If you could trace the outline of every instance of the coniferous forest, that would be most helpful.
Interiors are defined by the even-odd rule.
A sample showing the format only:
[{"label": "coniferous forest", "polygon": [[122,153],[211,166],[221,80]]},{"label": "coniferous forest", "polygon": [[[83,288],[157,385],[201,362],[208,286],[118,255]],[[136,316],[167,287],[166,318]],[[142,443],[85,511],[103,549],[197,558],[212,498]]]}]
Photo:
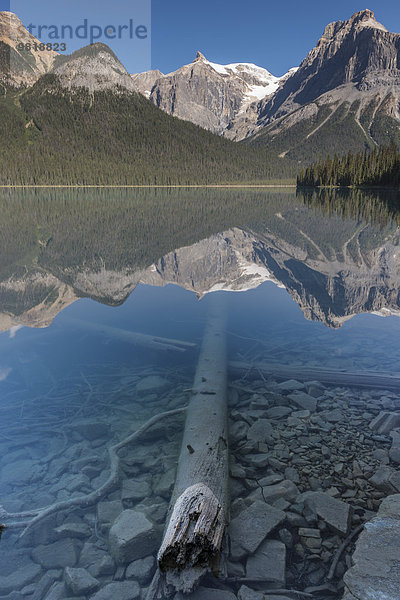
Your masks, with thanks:
[{"label": "coniferous forest", "polygon": [[366,151],[356,154],[350,152],[340,159],[337,155],[319,161],[301,171],[297,178],[297,185],[301,187],[311,187],[326,186],[330,187],[339,186],[355,187],[360,186],[396,187],[400,185],[400,153],[396,145],[393,143],[388,146],[375,147],[373,151]]},{"label": "coniferous forest", "polygon": [[141,95],[120,90],[90,92],[82,87],[69,91],[61,87],[56,75],[45,75],[31,88],[24,91],[8,90],[0,99],[0,185],[149,185],[249,183],[258,183],[295,177],[295,171],[290,164],[271,157],[265,149],[255,149],[227,140],[190,123],[165,114]]}]

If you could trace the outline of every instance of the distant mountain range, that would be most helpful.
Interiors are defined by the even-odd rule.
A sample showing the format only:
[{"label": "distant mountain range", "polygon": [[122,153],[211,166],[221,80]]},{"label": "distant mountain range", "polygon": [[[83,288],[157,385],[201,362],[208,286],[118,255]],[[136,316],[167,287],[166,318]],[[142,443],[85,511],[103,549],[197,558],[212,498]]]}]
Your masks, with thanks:
[{"label": "distant mountain range", "polygon": [[202,53],[198,52],[193,62],[180,68],[175,72],[164,75],[159,71],[151,71],[133,76],[136,89],[167,113],[192,122],[213,132],[231,138],[235,137],[235,123],[243,119],[243,115],[252,104],[275,93],[288,77],[297,70],[292,69],[282,77],[275,77],[265,69],[249,63],[240,63],[221,65],[208,61]]},{"label": "distant mountain range", "polygon": [[[328,154],[358,151],[393,141],[400,146],[400,34],[391,33],[377,21],[370,10],[362,10],[346,21],[339,21],[329,24],[315,47],[308,54],[298,68],[291,69],[283,77],[275,77],[265,69],[249,63],[219,64],[209,61],[199,51],[194,61],[169,74],[163,74],[157,70],[131,75],[106,45],[98,43],[85,47],[69,56],[59,55],[52,51],[18,50],[18,44],[36,41],[15,14],[7,12],[0,13],[0,73],[5,95],[13,89],[40,90],[35,99],[37,112],[41,112],[47,89],[60,95],[71,94],[72,102],[77,102],[77,92],[84,88],[91,94],[108,92],[118,97],[130,95],[132,104],[137,104],[136,91],[165,113],[193,123],[215,134],[241,143],[244,148],[252,147],[264,156],[270,168],[264,171],[251,154],[251,179],[278,179],[293,176],[298,168]],[[159,139],[155,130],[145,132],[160,146],[172,143],[163,136],[161,130],[174,127],[173,123],[157,119],[166,126],[158,125]],[[236,157],[227,168],[215,174],[214,181],[229,181],[242,158]],[[33,114],[25,112],[20,119],[35,122]],[[205,145],[213,148],[217,142],[210,137]],[[122,113],[126,106],[119,113],[121,120],[133,117]],[[97,133],[93,138],[93,144],[99,144]],[[188,137],[195,135],[193,130],[187,129]]]},{"label": "distant mountain range", "polygon": [[250,64],[218,65],[208,61],[199,52],[194,62],[166,75],[156,71],[133,76],[137,89],[163,110],[237,141],[245,139],[252,144],[266,146],[279,156],[300,160],[303,164],[323,155],[335,152],[342,154],[350,149],[355,151],[394,141],[400,145],[400,34],[391,33],[376,20],[372,11],[365,10],[355,14],[347,21],[339,21],[329,24],[317,44],[304,59],[298,68],[293,68],[281,78],[274,77],[266,70]]}]

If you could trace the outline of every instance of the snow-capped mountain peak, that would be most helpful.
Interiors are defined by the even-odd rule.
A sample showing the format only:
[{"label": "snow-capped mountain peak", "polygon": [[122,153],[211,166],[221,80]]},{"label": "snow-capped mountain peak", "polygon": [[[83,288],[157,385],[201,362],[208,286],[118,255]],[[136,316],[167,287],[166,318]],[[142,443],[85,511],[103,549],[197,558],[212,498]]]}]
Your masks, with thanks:
[{"label": "snow-capped mountain peak", "polygon": [[238,115],[244,114],[249,106],[275,93],[282,81],[288,78],[293,70],[282,77],[276,77],[266,69],[252,63],[244,62],[221,64],[208,60],[205,55],[198,51],[194,60],[172,72],[164,75],[158,71],[153,71],[132,75],[136,89],[143,94],[164,111],[180,118],[191,121],[218,134],[226,135]]}]

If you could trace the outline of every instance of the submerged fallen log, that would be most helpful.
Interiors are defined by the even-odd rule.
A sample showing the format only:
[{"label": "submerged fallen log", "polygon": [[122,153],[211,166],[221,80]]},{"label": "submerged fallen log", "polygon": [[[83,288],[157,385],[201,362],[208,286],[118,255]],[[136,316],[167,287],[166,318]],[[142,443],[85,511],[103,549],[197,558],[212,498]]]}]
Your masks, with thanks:
[{"label": "submerged fallen log", "polygon": [[265,377],[272,377],[278,380],[294,379],[302,381],[306,381],[317,380],[325,384],[363,388],[368,388],[397,391],[400,391],[400,374],[392,373],[382,373],[370,371],[351,371],[302,366],[293,366],[262,362],[258,363],[249,363],[237,361],[229,362],[229,371],[232,376],[237,377],[241,377],[246,373],[246,379],[259,379],[261,375]]},{"label": "submerged fallen log", "polygon": [[[186,416],[186,420],[175,485],[170,504],[169,519],[158,555],[158,569],[147,594],[147,600],[168,598],[170,594],[178,591],[189,594],[195,588],[204,574],[218,565],[228,510],[228,444],[227,415],[227,368],[223,305],[213,304],[207,323]],[[215,303],[223,300],[217,297]]]},{"label": "submerged fallen log", "polygon": [[114,327],[98,323],[93,323],[88,321],[76,319],[68,319],[68,322],[81,328],[95,331],[99,333],[104,333],[110,336],[129,343],[154,350],[184,352],[197,346],[195,343],[174,339],[161,337],[132,331]]}]

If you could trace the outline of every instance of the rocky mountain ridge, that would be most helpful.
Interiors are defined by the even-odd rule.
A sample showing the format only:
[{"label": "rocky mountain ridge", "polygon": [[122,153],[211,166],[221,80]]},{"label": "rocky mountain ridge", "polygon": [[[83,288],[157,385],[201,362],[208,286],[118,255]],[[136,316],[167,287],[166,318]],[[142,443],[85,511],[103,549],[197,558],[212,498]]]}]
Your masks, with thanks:
[{"label": "rocky mountain ridge", "polygon": [[[328,24],[317,44],[307,55],[298,69],[292,69],[282,78],[272,78],[269,87],[258,86],[257,93],[244,92],[243,84],[237,81],[237,65],[218,66],[199,54],[194,62],[169,75],[149,77],[152,72],[134,76],[138,91],[144,93],[159,107],[169,113],[189,120],[236,141],[247,140],[252,144],[267,146],[278,156],[290,158],[305,163],[332,152],[343,153],[349,150],[358,151],[394,141],[400,144],[400,34],[390,32],[376,20],[373,12],[367,9],[354,14],[350,19]],[[148,86],[145,90],[139,85],[145,78]]]},{"label": "rocky mountain ridge", "polygon": [[209,61],[201,52],[197,52],[195,60],[171,73],[165,75],[156,70],[132,75],[137,90],[148,98],[161,109],[170,114],[192,122],[215,133],[230,136],[226,133],[231,127],[237,116],[244,112],[251,104],[274,93],[278,88],[296,69],[292,69],[282,77],[275,77],[265,69],[249,63],[236,63],[222,65]]},{"label": "rocky mountain ridge", "polygon": [[253,143],[271,146],[279,155],[313,161],[317,155],[350,150],[360,150],[393,141],[400,143],[400,34],[390,32],[376,20],[372,11],[365,10],[354,14],[348,21],[340,21],[329,24],[317,44],[304,59],[296,73],[272,97],[261,101],[257,108],[257,114],[253,119],[253,125],[249,122],[248,132]]},{"label": "rocky mountain ridge", "polygon": [[58,54],[52,50],[47,50],[35,51],[33,47],[30,51],[26,49],[20,50],[16,47],[20,44],[40,44],[40,41],[31,34],[23,25],[21,21],[14,13],[7,11],[0,11],[0,80],[8,84],[18,87],[22,85],[27,86],[33,85],[39,78],[50,70]]},{"label": "rocky mountain ridge", "polygon": [[87,46],[69,56],[58,56],[52,51],[20,53],[16,50],[17,42],[35,40],[14,14],[5,12],[0,13],[0,56],[4,80],[15,85],[30,86],[45,73],[55,73],[66,88],[85,86],[91,91],[108,89],[138,91],[163,111],[233,140],[267,148],[272,161],[279,162],[286,157],[289,165],[308,164],[328,154],[345,154],[350,150],[356,152],[391,142],[400,143],[400,34],[390,32],[376,20],[373,12],[367,9],[356,13],[346,21],[338,21],[328,24],[317,44],[307,55],[298,69],[292,69],[282,77],[275,77],[265,69],[249,63],[236,63],[221,65],[212,62],[199,52],[194,61],[166,75],[156,70],[130,76],[113,52],[104,44],[98,43]]},{"label": "rocky mountain ridge", "polygon": [[[269,280],[288,291],[299,306],[307,319],[320,321],[330,327],[337,328],[353,316],[360,313],[374,313],[384,316],[393,314],[400,315],[400,268],[396,259],[400,242],[400,229],[377,238],[371,226],[355,224],[345,231],[339,246],[327,241],[323,247],[317,237],[313,240],[307,232],[288,215],[276,214],[273,220],[274,227],[260,230],[233,228],[167,254],[148,267],[140,270],[133,265],[118,270],[105,267],[90,269],[89,265],[65,270],[57,268],[57,275],[37,269],[22,276],[11,276],[0,282],[0,329],[5,330],[14,326],[47,327],[58,313],[81,296],[112,305],[118,305],[125,301],[139,283],[160,286],[172,283],[194,292],[199,298],[213,291],[242,291],[254,288]],[[279,234],[279,223],[286,222],[290,236]]]},{"label": "rocky mountain ridge", "polygon": [[109,89],[114,90],[121,88],[130,91],[135,91],[135,84],[125,68],[108,46],[98,42],[82,48],[70,55],[57,57],[50,70],[51,73],[57,76],[62,86],[68,89],[82,87],[88,88],[90,92]]}]

